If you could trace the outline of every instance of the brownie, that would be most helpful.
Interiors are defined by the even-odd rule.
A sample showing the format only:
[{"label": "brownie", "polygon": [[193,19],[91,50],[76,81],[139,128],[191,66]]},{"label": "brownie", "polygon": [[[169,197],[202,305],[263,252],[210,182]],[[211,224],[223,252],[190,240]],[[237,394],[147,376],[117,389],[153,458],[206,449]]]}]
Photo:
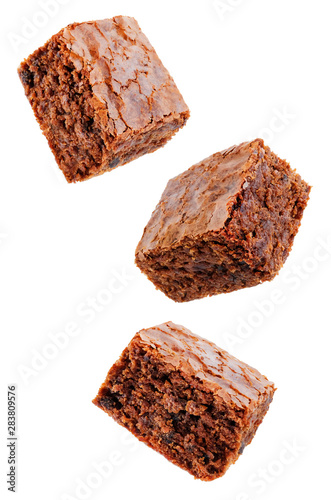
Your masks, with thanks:
[{"label": "brownie", "polygon": [[162,147],[186,122],[189,116],[189,110],[173,80],[134,18],[118,16],[111,19],[71,24],[52,37],[45,45],[34,52],[20,65],[18,72],[26,94],[41,128],[68,182],[80,181],[103,173]]},{"label": "brownie", "polygon": [[262,139],[256,139],[214,154],[169,181],[163,194],[145,229],[141,240],[136,250],[136,264],[159,289],[176,302],[182,302],[253,286],[265,281],[270,281],[277,275],[289,254],[309,197],[310,187],[290,166],[286,161],[279,158],[265,145]]},{"label": "brownie", "polygon": [[212,343],[194,334],[184,327],[169,322],[152,328],[142,330],[136,334],[117,362],[113,365],[93,402],[131,432],[141,441],[160,453],[169,460],[201,480],[209,481],[222,476],[230,465],[235,462],[245,447],[250,443],[272,400],[275,389],[273,384],[256,370],[232,356]]}]

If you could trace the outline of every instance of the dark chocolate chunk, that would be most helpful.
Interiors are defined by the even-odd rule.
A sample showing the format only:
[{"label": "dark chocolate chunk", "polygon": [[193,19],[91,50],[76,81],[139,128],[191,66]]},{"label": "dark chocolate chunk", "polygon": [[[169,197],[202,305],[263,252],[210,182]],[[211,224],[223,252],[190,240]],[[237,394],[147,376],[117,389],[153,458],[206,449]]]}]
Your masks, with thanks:
[{"label": "dark chocolate chunk", "polygon": [[108,170],[110,170],[118,166],[120,162],[120,158],[115,158],[115,159],[109,162],[108,166]]}]

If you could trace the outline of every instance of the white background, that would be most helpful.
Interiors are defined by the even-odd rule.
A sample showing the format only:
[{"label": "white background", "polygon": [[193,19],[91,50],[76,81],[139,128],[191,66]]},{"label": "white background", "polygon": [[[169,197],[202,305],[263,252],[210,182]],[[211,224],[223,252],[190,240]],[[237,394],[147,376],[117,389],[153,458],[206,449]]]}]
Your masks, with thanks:
[{"label": "white background", "polygon": [[[223,0],[216,5],[212,0],[112,1],[63,0],[55,2],[56,12],[46,16],[40,2],[19,0],[2,6],[1,107],[0,262],[1,393],[0,498],[14,498],[6,490],[7,455],[6,444],[6,385],[17,383],[18,427],[18,475],[17,500],[55,500],[128,498],[161,499],[177,498],[229,500],[329,498],[330,402],[330,280],[331,256],[330,191],[330,3],[326,0]],[[288,160],[314,189],[291,254],[276,280],[257,287],[180,305],[164,297],[134,266],[134,249],[168,179],[214,152],[261,135],[279,156]],[[107,18],[118,14],[134,16],[173,76],[192,113],[188,124],[165,148],[102,176],[73,186],[65,182],[35,120],[16,73],[18,64],[52,35],[71,22]],[[91,402],[111,365],[138,329],[172,320],[217,343],[273,380],[278,388],[270,410],[253,441],[224,477],[207,484],[195,479],[131,437]],[[78,329],[59,350],[49,336],[62,333],[74,323]],[[101,306],[115,272],[131,278],[112,282],[117,289],[110,303]],[[102,480],[95,470],[104,461],[114,466]],[[88,314],[87,301],[96,297],[100,311]],[[24,36],[27,19],[31,24],[28,38]]]}]

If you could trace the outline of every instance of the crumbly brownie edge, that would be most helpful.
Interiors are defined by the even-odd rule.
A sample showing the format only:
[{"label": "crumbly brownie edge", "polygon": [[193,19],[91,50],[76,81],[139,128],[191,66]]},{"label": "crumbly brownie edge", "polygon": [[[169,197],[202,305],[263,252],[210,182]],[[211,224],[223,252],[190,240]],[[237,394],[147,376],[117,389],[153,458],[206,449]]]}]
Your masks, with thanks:
[{"label": "crumbly brownie edge", "polygon": [[[195,423],[198,419],[199,405],[190,400],[192,410],[198,414],[191,417],[185,408],[188,402],[183,398],[177,398],[176,391],[176,382],[186,388],[190,387],[178,372],[172,371],[172,377],[160,362],[153,363],[151,349],[146,349],[145,354],[150,356],[150,360],[141,374],[138,370],[130,371],[130,364],[140,358],[128,361],[124,355],[122,371],[115,376],[109,374],[106,382],[93,402],[102,409],[118,423],[126,428],[135,435],[138,439],[163,455],[170,461],[198,478],[205,480],[211,480],[224,473],[240,451],[240,432],[235,423],[232,430],[229,426],[229,434],[234,442],[234,450],[229,449],[224,442],[222,446],[216,445],[217,441],[216,434],[217,424],[213,420],[214,430],[207,433],[212,445],[209,450],[198,444],[192,432],[200,434],[199,438],[203,441],[205,437]],[[164,396],[163,387],[164,381],[159,385],[157,379],[159,376],[168,381],[167,408],[161,402]],[[201,401],[212,403],[213,395],[203,391],[195,390]],[[216,470],[212,461],[214,457],[223,463]],[[137,385],[130,385],[125,389],[126,379],[135,381]],[[153,384],[154,390],[144,389],[146,382]],[[190,441],[190,447],[188,452],[184,442],[186,436]],[[155,371],[158,377],[153,378],[148,375],[151,370]],[[208,405],[200,405],[200,409]],[[175,375],[176,381],[172,380]],[[158,385],[159,391],[155,389]],[[125,401],[130,398],[130,402]]]},{"label": "crumbly brownie edge", "polygon": [[61,38],[62,30],[51,38],[44,46],[38,49],[21,64],[18,71],[27,96],[42,131],[45,136],[59,166],[69,183],[84,178],[89,171],[91,176],[96,173],[101,163],[104,149],[104,144],[101,131],[102,127],[94,106],[95,100],[88,81],[88,74],[84,71],[77,71],[70,60],[69,52]]},{"label": "crumbly brownie edge", "polygon": [[233,205],[228,219],[225,223],[221,233],[229,244],[242,245],[244,252],[244,261],[253,271],[256,276],[261,282],[272,280],[278,273],[285,262],[292,247],[294,238],[300,226],[303,213],[308,201],[311,187],[292,169],[287,161],[281,159],[276,155],[260,139],[258,153],[261,160],[257,165],[253,176],[249,173]]}]

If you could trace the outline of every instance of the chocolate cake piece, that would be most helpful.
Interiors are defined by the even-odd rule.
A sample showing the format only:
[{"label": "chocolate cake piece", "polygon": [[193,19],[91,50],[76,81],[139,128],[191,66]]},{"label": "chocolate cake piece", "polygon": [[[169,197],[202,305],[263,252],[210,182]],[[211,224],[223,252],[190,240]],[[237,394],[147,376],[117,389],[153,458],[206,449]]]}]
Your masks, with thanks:
[{"label": "chocolate cake piece", "polygon": [[117,362],[113,365],[93,402],[135,435],[138,439],[163,455],[169,460],[201,480],[210,481],[223,475],[231,464],[235,462],[244,449],[250,442],[267,411],[275,390],[274,385],[256,370],[232,356],[212,343],[198,336],[181,326],[169,322],[152,328],[142,330],[136,334]]},{"label": "chocolate cake piece", "polygon": [[279,158],[265,145],[262,139],[256,139],[215,154],[195,165],[183,173],[170,180],[144,231],[142,238],[136,250],[136,264],[159,289],[176,302],[182,302],[253,286],[273,279],[282,267],[290,251],[309,197],[310,187],[290,166],[286,161]]},{"label": "chocolate cake piece", "polygon": [[115,168],[163,146],[186,122],[189,116],[189,110],[170,75],[161,62],[152,46],[140,29],[136,20],[130,17],[117,16],[111,19],[71,24],[52,37],[45,45],[34,52],[20,65],[18,72],[26,94],[41,128],[68,182],[81,181]]}]

